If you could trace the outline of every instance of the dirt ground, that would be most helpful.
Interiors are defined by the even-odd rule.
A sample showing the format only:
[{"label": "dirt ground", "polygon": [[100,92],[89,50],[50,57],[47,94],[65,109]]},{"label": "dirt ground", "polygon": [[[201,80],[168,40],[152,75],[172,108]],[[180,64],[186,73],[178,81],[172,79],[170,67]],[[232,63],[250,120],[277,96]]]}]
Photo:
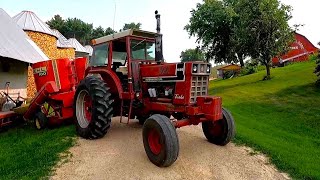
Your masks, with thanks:
[{"label": "dirt ground", "polygon": [[76,146],[70,149],[71,156],[66,163],[61,163],[56,169],[55,173],[50,179],[58,180],[61,179],[92,179],[96,180],[109,179],[130,179],[134,180],[141,179],[165,180],[172,179],[208,179],[212,180],[217,179],[222,180],[239,179],[250,179],[254,180],[261,179],[289,179],[288,175],[281,173],[274,168],[263,155],[253,153],[249,148],[236,146],[231,143],[226,146],[222,147],[211,144],[205,139],[200,126],[196,126],[184,127],[177,130],[179,138],[180,147],[180,151],[178,159],[173,165],[167,168],[160,168],[152,164],[148,159],[143,147],[141,126],[134,120],[128,125],[119,123],[119,118],[113,119],[112,128],[104,138],[96,140],[86,140],[79,138]]}]

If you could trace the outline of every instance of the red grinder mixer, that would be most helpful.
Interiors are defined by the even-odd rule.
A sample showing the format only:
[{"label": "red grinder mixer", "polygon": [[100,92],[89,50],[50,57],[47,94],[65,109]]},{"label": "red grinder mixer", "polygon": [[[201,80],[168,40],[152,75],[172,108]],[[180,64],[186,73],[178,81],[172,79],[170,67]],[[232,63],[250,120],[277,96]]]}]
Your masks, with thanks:
[{"label": "red grinder mixer", "polygon": [[78,83],[84,78],[85,70],[87,62],[87,58],[78,58],[74,60],[64,59],[50,60],[33,64],[32,66],[34,75],[37,92],[29,107],[27,111],[24,115],[24,119],[28,120],[33,119],[35,120],[35,124],[38,129],[43,129],[47,124],[53,125],[60,124],[65,120],[73,118],[73,97],[75,92],[75,88]]}]

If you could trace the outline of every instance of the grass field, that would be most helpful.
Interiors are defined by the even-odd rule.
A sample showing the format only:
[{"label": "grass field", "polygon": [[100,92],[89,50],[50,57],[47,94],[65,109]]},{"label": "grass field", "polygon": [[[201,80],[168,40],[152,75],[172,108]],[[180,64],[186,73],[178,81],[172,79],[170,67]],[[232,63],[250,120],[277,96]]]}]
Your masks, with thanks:
[{"label": "grass field", "polygon": [[5,132],[0,133],[0,179],[6,180],[13,179],[39,179],[48,176],[56,163],[61,159],[60,155],[72,146],[74,142],[75,131],[73,126],[62,127],[58,129],[37,131],[32,126],[28,125],[29,126],[18,127]]},{"label": "grass field", "polygon": [[308,62],[295,64],[282,68],[272,69],[272,80],[266,81],[261,81],[265,72],[261,71],[255,74],[228,80],[224,80],[212,81],[210,85],[210,94],[218,95],[223,97],[223,105],[231,111],[236,121],[237,134],[235,142],[248,145],[255,149],[267,154],[271,160],[279,169],[289,173],[293,178],[302,179],[320,179],[320,89],[316,89],[314,85],[316,77],[313,73],[315,66],[315,62],[312,61]]}]

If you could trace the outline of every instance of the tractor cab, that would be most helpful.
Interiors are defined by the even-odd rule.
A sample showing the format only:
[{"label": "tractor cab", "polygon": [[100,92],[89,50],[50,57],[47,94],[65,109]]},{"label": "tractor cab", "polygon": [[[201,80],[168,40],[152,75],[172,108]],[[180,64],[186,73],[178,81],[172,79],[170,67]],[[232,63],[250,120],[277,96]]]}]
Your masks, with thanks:
[{"label": "tractor cab", "polygon": [[106,36],[96,39],[92,40],[93,48],[93,53],[89,63],[89,67],[93,68],[103,67],[115,73],[121,82],[122,87],[124,92],[129,92],[129,88],[128,83],[132,81],[132,79],[136,87],[138,87],[138,79],[133,78],[139,76],[139,70],[137,69],[139,64],[150,64],[155,63],[155,38],[156,34],[151,32],[130,29],[122,32]]}]

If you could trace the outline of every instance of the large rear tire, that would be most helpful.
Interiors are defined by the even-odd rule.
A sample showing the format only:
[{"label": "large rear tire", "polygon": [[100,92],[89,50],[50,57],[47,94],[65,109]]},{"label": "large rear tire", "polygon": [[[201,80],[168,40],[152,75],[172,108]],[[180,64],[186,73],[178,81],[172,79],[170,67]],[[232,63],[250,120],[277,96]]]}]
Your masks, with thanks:
[{"label": "large rear tire", "polygon": [[235,129],[234,120],[230,112],[224,108],[222,108],[223,116],[224,117],[220,120],[216,121],[206,121],[202,123],[202,128],[205,136],[208,140],[210,142],[214,144],[223,146],[229,143],[234,137],[235,133]]},{"label": "large rear tire", "polygon": [[167,167],[173,164],[177,159],[179,152],[179,143],[178,138],[175,127],[174,127],[169,118],[163,115],[155,114],[146,120],[143,126],[143,141],[145,150],[148,157],[151,162],[156,165],[160,167]]},{"label": "large rear tire", "polygon": [[95,77],[87,77],[81,81],[77,88],[74,99],[74,116],[76,119],[76,128],[77,134],[84,138],[89,139],[95,139],[103,137],[107,132],[110,127],[111,123],[111,119],[113,116],[113,106],[112,108],[113,101],[111,98],[111,94],[108,89],[110,89],[104,81]]}]

